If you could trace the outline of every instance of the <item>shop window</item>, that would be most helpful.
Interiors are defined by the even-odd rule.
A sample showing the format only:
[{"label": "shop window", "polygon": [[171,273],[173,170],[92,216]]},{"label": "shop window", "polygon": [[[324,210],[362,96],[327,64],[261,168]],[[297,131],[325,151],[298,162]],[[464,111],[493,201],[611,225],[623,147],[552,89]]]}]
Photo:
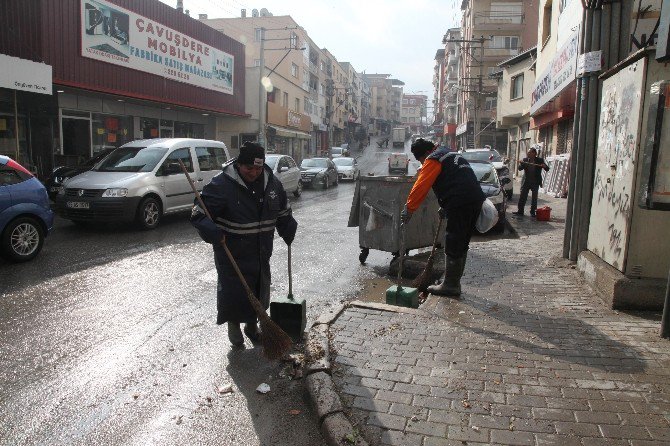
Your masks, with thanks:
[{"label": "shop window", "polygon": [[196,147],[196,155],[201,172],[202,171],[221,170],[223,165],[227,160],[224,149],[221,147]]},{"label": "shop window", "polygon": [[120,116],[100,114],[93,113],[91,122],[92,130],[92,150],[93,154],[108,148],[115,148],[133,140],[133,118],[130,116]]},{"label": "shop window", "polygon": [[150,118],[140,118],[140,129],[142,133],[144,139],[159,138],[159,120]]},{"label": "shop window", "polygon": [[182,122],[174,121],[174,137],[179,138],[204,138],[204,124],[199,124]]}]

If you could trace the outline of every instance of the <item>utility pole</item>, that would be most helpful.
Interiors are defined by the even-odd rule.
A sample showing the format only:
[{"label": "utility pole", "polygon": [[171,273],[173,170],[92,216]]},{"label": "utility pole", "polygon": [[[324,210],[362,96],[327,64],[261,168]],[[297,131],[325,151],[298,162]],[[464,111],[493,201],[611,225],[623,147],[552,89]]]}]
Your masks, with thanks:
[{"label": "utility pole", "polygon": [[260,30],[260,52],[259,59],[260,57],[259,86],[259,120],[258,143],[265,148],[266,141],[265,134],[267,98],[267,93],[263,81],[265,65],[264,52],[265,32],[265,28],[261,27]]}]

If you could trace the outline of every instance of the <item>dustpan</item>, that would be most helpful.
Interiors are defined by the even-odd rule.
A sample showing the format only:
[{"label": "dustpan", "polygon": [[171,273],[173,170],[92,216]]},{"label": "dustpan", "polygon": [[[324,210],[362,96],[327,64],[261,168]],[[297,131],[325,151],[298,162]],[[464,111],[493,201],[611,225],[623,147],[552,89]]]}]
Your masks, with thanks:
[{"label": "dustpan", "polygon": [[294,342],[299,342],[302,340],[304,331],[306,326],[306,303],[305,299],[298,299],[293,296],[292,289],[291,252],[291,245],[288,245],[288,265],[289,287],[289,292],[287,297],[272,298],[270,305],[270,315],[272,320],[278,325],[291,337]]}]

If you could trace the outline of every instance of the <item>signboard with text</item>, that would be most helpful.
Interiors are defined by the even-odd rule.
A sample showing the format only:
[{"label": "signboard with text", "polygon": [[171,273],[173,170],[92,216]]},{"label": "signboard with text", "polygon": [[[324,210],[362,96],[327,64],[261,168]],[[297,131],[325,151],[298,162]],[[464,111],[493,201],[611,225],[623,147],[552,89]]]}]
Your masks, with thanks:
[{"label": "signboard with text", "polygon": [[234,57],[229,54],[165,26],[157,22],[122,8],[103,0],[81,0],[81,55],[85,57],[157,75],[169,79],[228,94],[233,94]]},{"label": "signboard with text", "polygon": [[0,87],[15,90],[52,95],[52,66],[43,63],[39,63],[11,56],[0,54],[0,64],[3,68],[0,78]]},{"label": "signboard with text", "polygon": [[576,79],[576,70],[579,48],[579,29],[577,29],[563,46],[557,52],[550,65],[537,79],[531,97],[531,107],[530,111],[531,115],[535,114],[538,110],[556,96],[574,80]]}]

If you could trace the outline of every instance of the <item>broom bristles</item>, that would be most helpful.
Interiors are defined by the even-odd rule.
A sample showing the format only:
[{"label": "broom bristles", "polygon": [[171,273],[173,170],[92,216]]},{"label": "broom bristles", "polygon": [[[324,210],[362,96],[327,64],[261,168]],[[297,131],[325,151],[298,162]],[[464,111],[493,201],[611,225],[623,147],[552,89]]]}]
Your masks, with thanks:
[{"label": "broom bristles", "polygon": [[252,294],[248,294],[249,300],[258,317],[261,333],[261,341],[263,348],[263,352],[265,357],[270,360],[275,360],[280,358],[286,354],[290,349],[292,345],[292,340],[288,334],[268,316],[265,310],[258,299]]},{"label": "broom bristles", "polygon": [[421,274],[416,277],[412,283],[412,287],[416,288],[420,291],[424,292],[427,291],[427,287],[431,284],[433,271],[434,256],[432,254],[428,260],[424,269]]}]

